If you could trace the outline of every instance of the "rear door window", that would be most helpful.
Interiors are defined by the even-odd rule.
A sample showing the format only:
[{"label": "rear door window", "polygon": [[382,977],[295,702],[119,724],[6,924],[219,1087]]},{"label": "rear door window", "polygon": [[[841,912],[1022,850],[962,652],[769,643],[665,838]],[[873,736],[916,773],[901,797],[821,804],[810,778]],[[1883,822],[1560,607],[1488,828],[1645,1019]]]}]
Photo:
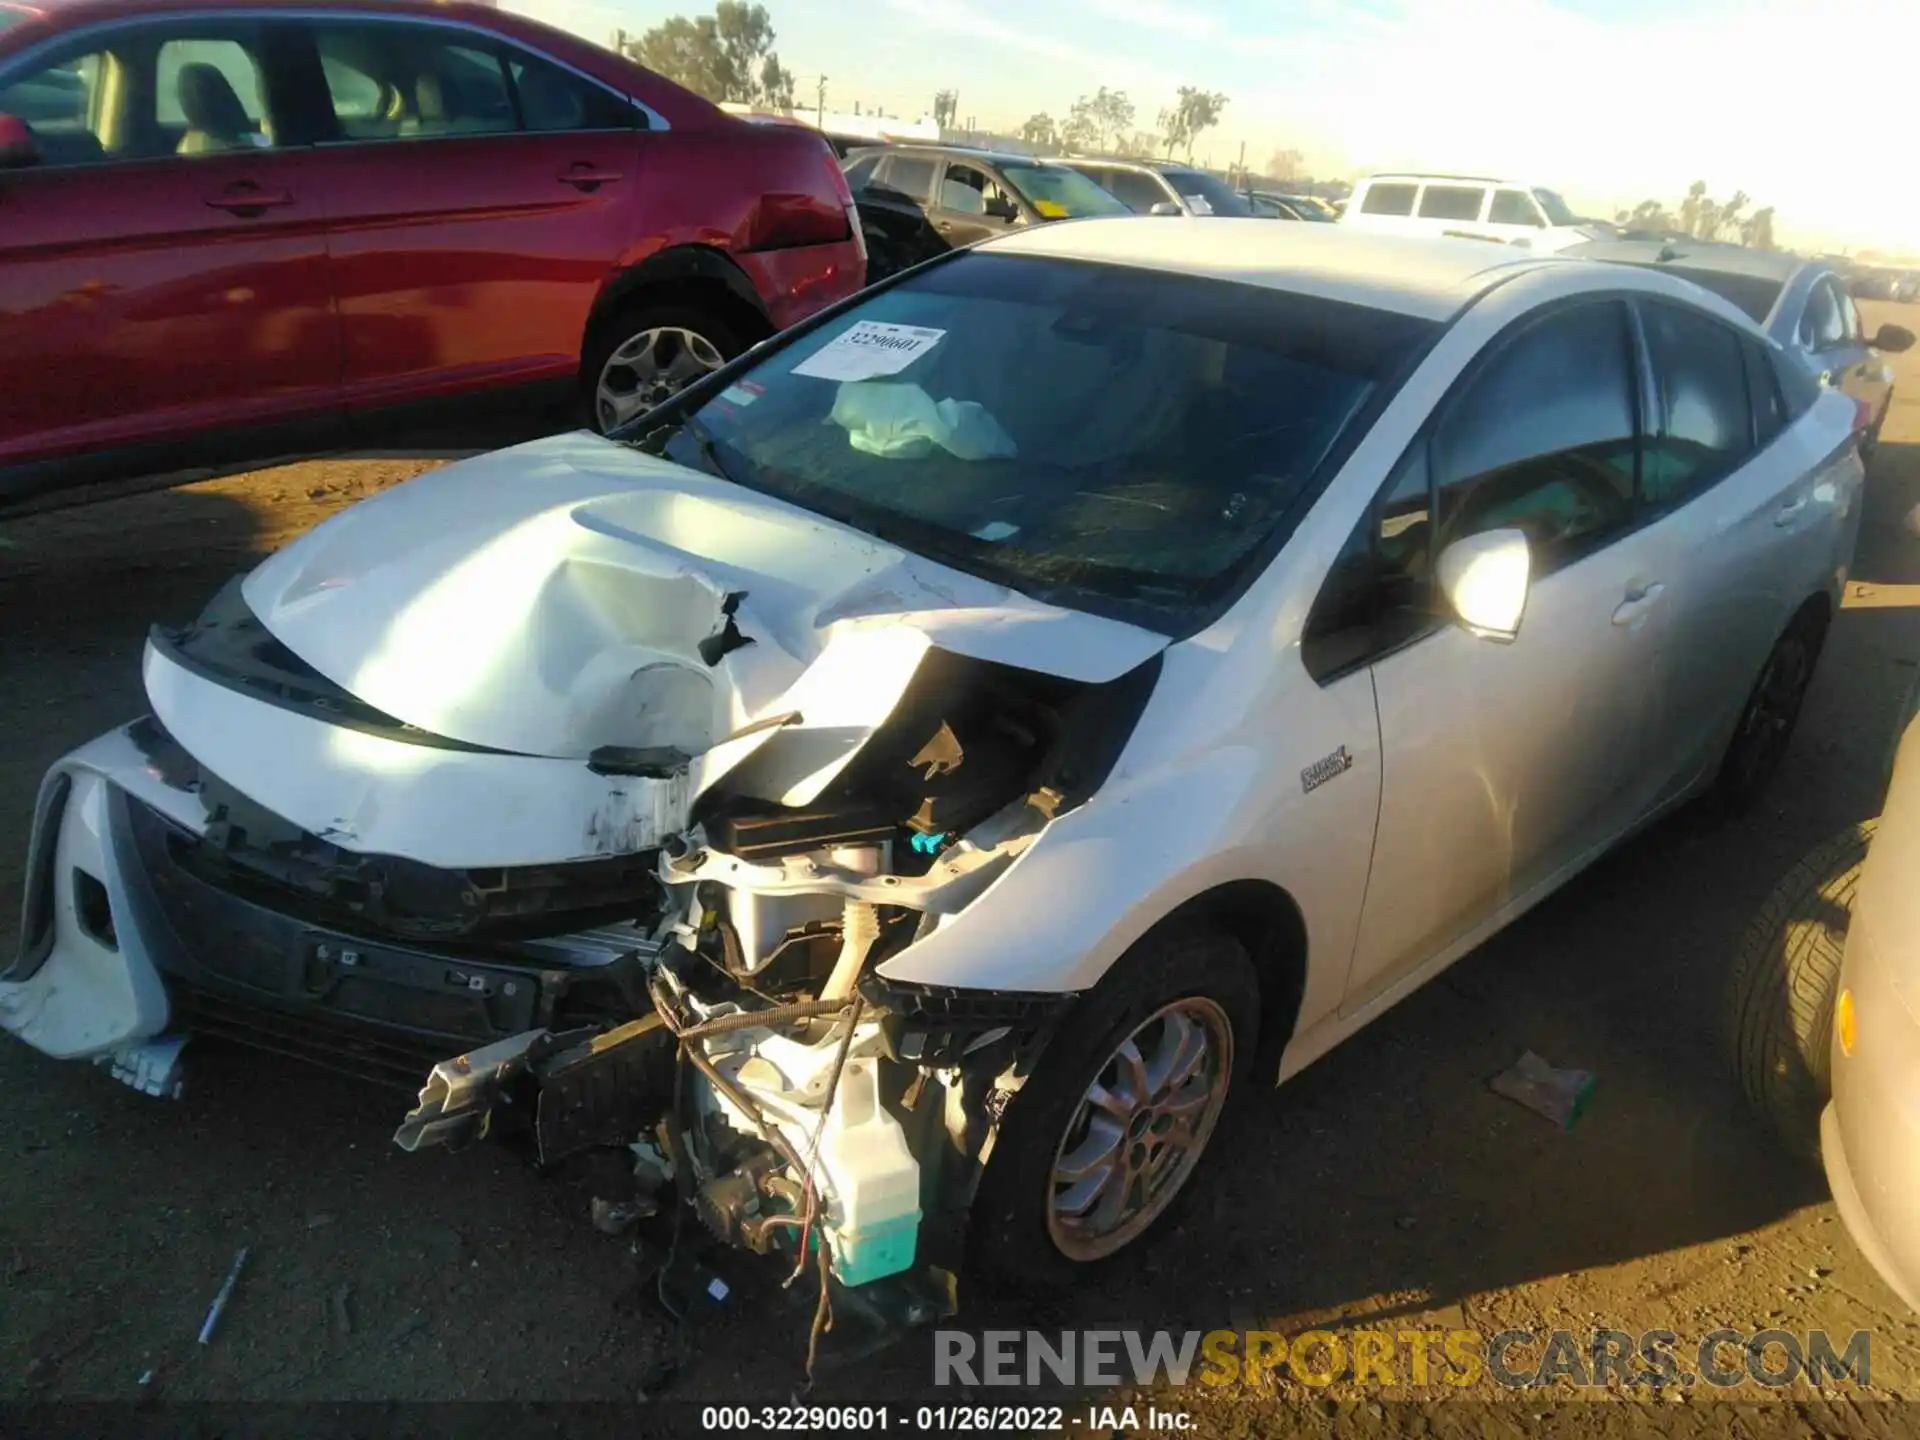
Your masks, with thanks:
[{"label": "rear door window", "polygon": [[1105,172],[1094,177],[1111,193],[1131,210],[1138,214],[1149,214],[1155,205],[1172,202],[1173,198],[1161,181],[1149,174],[1133,171],[1120,170]]},{"label": "rear door window", "polygon": [[1485,198],[1485,190],[1479,187],[1440,185],[1427,185],[1422,193],[1419,208],[1419,215],[1423,218],[1451,221],[1478,221]]},{"label": "rear door window", "polygon": [[934,173],[937,165],[932,158],[921,156],[894,155],[885,158],[877,177],[876,187],[923,204],[931,202]]},{"label": "rear door window", "polygon": [[1545,222],[1534,201],[1523,191],[1512,189],[1500,189],[1495,192],[1489,217],[1489,223],[1543,227]]},{"label": "rear door window", "polygon": [[1754,407],[1748,392],[1746,343],[1733,329],[1696,311],[1672,304],[1646,301],[1641,312],[1659,400],[1655,431],[1647,447],[1641,493],[1645,504],[1656,510],[1680,503],[1735,471],[1754,450]]},{"label": "rear door window", "polygon": [[520,52],[508,52],[507,65],[523,130],[534,132],[553,132],[631,129],[642,125],[640,111],[620,97],[544,58]]},{"label": "rear door window", "polygon": [[1808,298],[1807,307],[1799,328],[1800,341],[1810,350],[1820,351],[1837,347],[1845,341],[1845,322],[1840,309],[1837,290],[1831,281],[1823,278],[1814,284]]},{"label": "rear door window", "polygon": [[1418,187],[1412,184],[1389,183],[1370,185],[1361,206],[1362,213],[1366,214],[1390,216],[1411,216],[1415,197]]},{"label": "rear door window", "polygon": [[846,167],[845,173],[849,189],[857,193],[865,188],[873,178],[882,157],[878,155],[871,155],[858,159]]},{"label": "rear door window", "polygon": [[[476,35],[437,26],[324,20],[312,24],[314,38],[340,138],[351,141],[429,139],[471,134],[510,133],[519,129],[511,79],[501,56]],[[578,95],[570,102],[544,111],[544,120],[574,119]]]},{"label": "rear door window", "polygon": [[1768,349],[1758,342],[1743,339],[1749,392],[1753,407],[1756,448],[1764,448],[1790,424],[1792,418],[1781,382],[1780,371]]}]

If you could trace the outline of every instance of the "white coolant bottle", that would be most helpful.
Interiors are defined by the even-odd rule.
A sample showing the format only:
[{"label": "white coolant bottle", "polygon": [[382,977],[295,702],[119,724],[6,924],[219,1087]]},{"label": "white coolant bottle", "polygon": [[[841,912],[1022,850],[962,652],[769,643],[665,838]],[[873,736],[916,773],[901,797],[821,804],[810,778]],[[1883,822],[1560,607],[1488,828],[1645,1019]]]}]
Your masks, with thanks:
[{"label": "white coolant bottle", "polygon": [[909,1269],[913,1262],[920,1219],[918,1166],[911,1153],[902,1127],[881,1102],[876,1061],[864,1058],[847,1062],[820,1144],[819,1158],[832,1190],[831,1222],[826,1228],[836,1274],[844,1285],[855,1286]]}]

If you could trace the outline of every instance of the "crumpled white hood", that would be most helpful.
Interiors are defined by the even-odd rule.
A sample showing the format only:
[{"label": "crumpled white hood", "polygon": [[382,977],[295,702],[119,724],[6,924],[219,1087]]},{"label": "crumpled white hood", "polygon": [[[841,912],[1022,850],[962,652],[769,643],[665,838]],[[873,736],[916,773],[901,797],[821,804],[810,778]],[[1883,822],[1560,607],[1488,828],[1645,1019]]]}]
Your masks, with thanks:
[{"label": "crumpled white hood", "polygon": [[[697,754],[748,723],[789,709],[810,690],[817,724],[827,707],[848,709],[847,678],[871,669],[862,656],[901,656],[907,672],[878,682],[881,720],[927,646],[1089,682],[1112,680],[1165,646],[1166,638],[1133,626],[1044,604],[767,497],[581,432],[481,456],[410,481],[338,514],[261,564],[244,582],[245,599],[273,635],[330,680],[404,723],[473,745],[531,756],[583,759],[599,746],[672,746]],[[733,618],[747,644],[708,664],[699,643],[723,631],[727,596],[743,594]],[[834,684],[795,685],[832,645]]]}]

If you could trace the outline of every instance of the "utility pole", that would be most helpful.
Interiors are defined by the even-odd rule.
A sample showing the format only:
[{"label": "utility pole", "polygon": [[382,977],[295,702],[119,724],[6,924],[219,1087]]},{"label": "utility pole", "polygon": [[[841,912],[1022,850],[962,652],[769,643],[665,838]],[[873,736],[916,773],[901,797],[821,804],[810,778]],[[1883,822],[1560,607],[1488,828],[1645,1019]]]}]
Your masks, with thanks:
[{"label": "utility pole", "polygon": [[628,32],[623,28],[618,28],[613,32],[612,47],[615,53],[623,56],[627,55],[627,38]]},{"label": "utility pole", "polygon": [[817,80],[817,117],[816,124],[817,128],[824,129],[824,108],[825,94],[828,78],[824,73]]}]

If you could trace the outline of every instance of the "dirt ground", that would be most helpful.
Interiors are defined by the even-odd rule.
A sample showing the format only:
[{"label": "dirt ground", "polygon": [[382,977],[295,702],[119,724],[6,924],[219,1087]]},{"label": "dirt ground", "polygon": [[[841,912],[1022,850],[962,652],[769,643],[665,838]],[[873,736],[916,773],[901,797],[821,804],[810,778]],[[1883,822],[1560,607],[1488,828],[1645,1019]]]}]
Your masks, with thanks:
[{"label": "dirt ground", "polygon": [[[1246,1104],[1177,1228],[1148,1253],[1042,1305],[966,1297],[966,1329],[1421,1327],[1673,1329],[1687,1345],[1714,1328],[1872,1331],[1872,1386],[1767,1402],[1745,1419],[1677,1392],[1654,1405],[1409,1403],[1353,1387],[1159,1392],[1207,1433],[1521,1434],[1550,1424],[1568,1433],[1904,1433],[1907,1395],[1920,1396],[1920,1327],[1851,1247],[1817,1174],[1795,1167],[1746,1116],[1712,1040],[1717,984],[1750,916],[1801,852],[1874,810],[1894,709],[1920,658],[1920,548],[1907,521],[1920,497],[1920,356],[1897,361],[1903,395],[1874,466],[1854,588],[1833,632],[1787,769],[1758,814],[1726,828],[1684,814],[1634,842],[1287,1087]],[[587,1207],[607,1176],[540,1178],[498,1150],[408,1156],[391,1146],[396,1096],[277,1060],[211,1047],[195,1052],[186,1099],[162,1103],[7,1041],[0,1059],[0,1401],[130,1401],[149,1370],[158,1414],[192,1401],[635,1401],[671,1342],[626,1244],[591,1229]],[[188,618],[219,583],[338,508],[438,461],[386,457],[309,463],[0,524],[0,952],[10,953],[30,807],[41,773],[59,754],[141,709],[137,656],[150,623]],[[798,1391],[811,1293],[782,1292],[759,1261],[722,1260],[736,1294],[704,1323],[666,1404],[785,1400]],[[1527,1049],[1600,1075],[1592,1112],[1568,1134],[1489,1092],[1486,1081]],[[824,1377],[811,1399],[839,1403],[926,1397],[932,1353],[924,1335]],[[252,1258],[214,1344],[193,1343],[207,1304],[240,1245]],[[1920,307],[1867,306],[1869,326],[1892,317],[1920,329]]]}]

